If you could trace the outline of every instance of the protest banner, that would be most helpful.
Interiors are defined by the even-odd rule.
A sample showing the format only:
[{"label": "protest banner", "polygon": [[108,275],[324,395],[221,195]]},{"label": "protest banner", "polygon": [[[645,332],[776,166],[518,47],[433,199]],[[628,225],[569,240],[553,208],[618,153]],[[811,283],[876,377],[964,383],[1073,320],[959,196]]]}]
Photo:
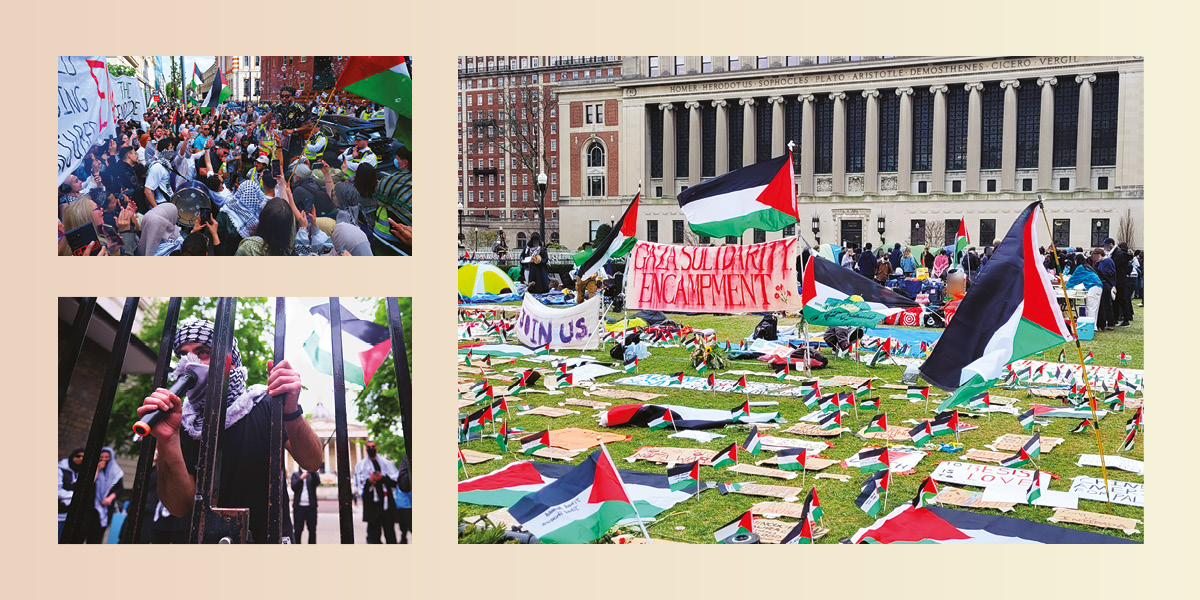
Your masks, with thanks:
[{"label": "protest banner", "polygon": [[543,347],[548,343],[552,349],[593,349],[599,347],[599,337],[594,333],[600,322],[599,312],[601,297],[596,296],[574,307],[556,308],[548,307],[528,293],[524,298],[517,321],[516,333],[519,340],[526,345],[532,347]]},{"label": "protest banner", "polygon": [[59,56],[58,61],[58,184],[61,185],[68,175],[78,167],[88,150],[101,140],[114,134],[116,129],[113,114],[113,96],[105,56]]},{"label": "protest banner", "polygon": [[795,271],[797,240],[791,237],[759,244],[698,247],[639,242],[629,256],[627,302],[631,308],[678,312],[701,312],[734,314],[765,311],[799,310],[801,306]]},{"label": "protest banner", "polygon": [[1082,476],[1077,476],[1072,479],[1070,491],[1081,499],[1102,502],[1109,500],[1114,504],[1119,504],[1140,507],[1144,506],[1144,484],[1108,479],[1109,493],[1106,497],[1104,479]]},{"label": "protest banner", "polygon": [[1102,528],[1117,529],[1129,535],[1138,534],[1137,525],[1140,521],[1136,519],[1120,517],[1113,515],[1103,514],[1065,508],[1059,508],[1047,521],[1055,523],[1070,523]]},{"label": "protest banner", "polygon": [[131,120],[140,123],[143,119],[145,107],[144,94],[140,83],[135,76],[110,77],[111,85],[114,97],[113,104],[113,114],[115,120]]},{"label": "protest banner", "polygon": [[940,482],[981,487],[987,487],[994,484],[1019,485],[1028,486],[1032,481],[1034,472],[1031,470],[1019,469],[954,461],[943,461],[937,465],[930,477]]},{"label": "protest banner", "polygon": [[[790,498],[794,500],[804,494],[803,488],[785,486],[771,485],[755,483],[745,483],[736,488],[733,492],[745,495],[768,497],[784,499]],[[791,504],[783,504],[789,507],[794,506]]]}]

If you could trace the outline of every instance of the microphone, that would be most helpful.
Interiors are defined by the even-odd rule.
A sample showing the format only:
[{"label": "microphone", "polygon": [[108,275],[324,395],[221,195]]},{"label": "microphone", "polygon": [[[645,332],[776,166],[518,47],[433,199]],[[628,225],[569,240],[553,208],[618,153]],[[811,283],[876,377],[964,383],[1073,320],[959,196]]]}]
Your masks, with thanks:
[{"label": "microphone", "polygon": [[[166,417],[167,412],[159,409],[144,414],[132,427],[133,431],[140,436],[144,437],[149,435],[154,425]],[[182,396],[192,389],[199,382],[199,378],[193,371],[185,371],[169,389],[170,393],[178,397]]]}]

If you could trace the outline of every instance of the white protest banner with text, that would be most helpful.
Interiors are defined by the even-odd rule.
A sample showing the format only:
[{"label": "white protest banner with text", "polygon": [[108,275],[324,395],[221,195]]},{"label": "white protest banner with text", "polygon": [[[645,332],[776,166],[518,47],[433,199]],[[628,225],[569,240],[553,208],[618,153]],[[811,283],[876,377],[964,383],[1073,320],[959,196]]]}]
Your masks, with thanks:
[{"label": "white protest banner with text", "polygon": [[1028,486],[1032,481],[1034,472],[1030,470],[1002,467],[995,465],[987,465],[955,461],[943,461],[937,465],[930,477],[939,482],[980,487],[987,487],[995,484]]},{"label": "white protest banner with text", "polygon": [[1109,500],[1114,504],[1118,504],[1142,507],[1144,503],[1144,484],[1120,481],[1109,479],[1109,495],[1105,493],[1104,479],[1082,476],[1077,476],[1072,479],[1070,491],[1081,499],[1102,502]]},{"label": "white protest banner with text", "polygon": [[517,320],[516,333],[519,340],[528,346],[535,347],[542,347],[549,343],[552,349],[589,349],[599,347],[599,337],[596,330],[599,326],[600,316],[600,296],[596,296],[576,306],[563,308],[554,308],[545,306],[530,294],[526,294]]},{"label": "white protest banner with text", "polygon": [[111,81],[114,97],[114,118],[118,120],[132,120],[140,123],[143,119],[145,107],[144,94],[139,81],[133,76],[111,77]]},{"label": "white protest banner with text", "polygon": [[62,183],[69,174],[76,169],[89,149],[103,139],[115,134],[115,123],[113,117],[113,93],[105,56],[58,56],[58,185]]},{"label": "white protest banner with text", "polygon": [[711,247],[698,247],[638,242],[629,255],[627,271],[629,278],[626,294],[629,307],[661,311],[702,312],[734,314],[801,309],[801,301],[798,293],[796,272],[797,238],[785,238],[769,242],[744,246],[734,244]]}]

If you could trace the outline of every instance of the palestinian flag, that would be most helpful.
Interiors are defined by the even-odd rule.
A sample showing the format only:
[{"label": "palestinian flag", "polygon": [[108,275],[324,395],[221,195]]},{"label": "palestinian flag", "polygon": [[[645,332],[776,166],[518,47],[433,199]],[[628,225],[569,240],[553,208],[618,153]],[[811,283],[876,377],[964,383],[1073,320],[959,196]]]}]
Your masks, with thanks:
[{"label": "palestinian flag", "polygon": [[1127,365],[1129,358],[1129,354],[1125,352],[1121,352],[1118,357],[1120,365]]},{"label": "palestinian flag", "polygon": [[667,476],[669,487],[672,491],[686,491],[694,485],[698,486],[699,482],[699,460],[689,464],[681,464],[667,469]]},{"label": "palestinian flag", "polygon": [[499,415],[508,413],[508,408],[506,400],[503,396],[500,396],[492,405],[493,414],[497,416]]},{"label": "palestinian flag", "polygon": [[550,447],[550,438],[548,429],[544,431],[520,438],[521,448],[522,454],[529,455],[540,449]]},{"label": "palestinian flag", "polygon": [[462,425],[460,428],[460,437],[459,441],[460,443],[468,441],[470,433],[473,431],[477,431],[483,427],[481,425],[479,429],[472,427],[472,421],[469,415],[465,416],[464,417]]},{"label": "palestinian flag", "polygon": [[947,411],[937,414],[930,423],[930,428],[933,436],[950,435],[956,433],[959,423],[957,410]]},{"label": "palestinian flag", "polygon": [[560,478],[541,489],[522,498],[509,509],[509,513],[528,531],[537,536],[542,543],[587,543],[600,537],[620,521],[636,513],[619,472],[603,447]]},{"label": "palestinian flag", "polygon": [[1058,362],[1063,363],[1066,361],[1066,354],[1065,349],[1061,349],[1060,352],[1058,359]]},{"label": "palestinian flag", "polygon": [[775,372],[775,378],[780,381],[783,381],[790,373],[790,360],[785,362],[779,370]]},{"label": "palestinian flag", "polygon": [[550,350],[550,344],[548,343],[543,346],[539,348],[534,352],[534,356],[540,356],[547,355]]},{"label": "palestinian flag", "polygon": [[1044,544],[1124,544],[1137,543],[1121,537],[1068,528],[1030,520],[968,510],[956,510],[938,506],[915,508],[909,503],[903,503],[889,514],[878,519],[874,524],[858,530],[849,540],[854,543],[873,543],[878,544],[913,543],[992,544]]},{"label": "palestinian flag", "polygon": [[1018,417],[1020,423],[1023,429],[1029,430],[1034,426],[1035,409],[1031,408],[1030,410],[1023,413]]},{"label": "palestinian flag", "polygon": [[635,356],[632,360],[628,360],[624,362],[624,373],[632,373],[636,371],[638,364],[638,358]]},{"label": "palestinian flag", "polygon": [[886,447],[865,450],[859,453],[860,462],[860,471],[864,473],[868,473],[886,469],[890,469],[890,457],[888,448]]},{"label": "palestinian flag", "polygon": [[652,420],[648,423],[648,427],[652,430],[657,430],[665,428],[669,425],[674,427],[674,417],[669,409],[664,409],[662,415]]},{"label": "palestinian flag", "polygon": [[507,437],[508,433],[507,422],[503,421],[495,436],[496,441],[500,448],[501,452],[505,452],[507,449]]},{"label": "palestinian flag", "polygon": [[743,374],[735,384],[732,391],[734,392],[745,391],[747,384],[746,378]]},{"label": "palestinian flag", "polygon": [[1124,408],[1126,396],[1126,391],[1119,391],[1108,395],[1104,398],[1103,403],[1108,406]]},{"label": "palestinian flag", "polygon": [[751,511],[749,510],[740,517],[723,526],[714,532],[714,536],[717,542],[722,543],[726,539],[734,535],[742,533],[753,533],[753,525],[754,519]]},{"label": "palestinian flag", "polygon": [[974,396],[966,405],[967,410],[980,410],[990,408],[990,394],[986,392]]},{"label": "palestinian flag", "polygon": [[834,412],[820,420],[818,424],[819,429],[828,431],[840,428],[842,426],[841,415],[841,411],[834,411]]},{"label": "palestinian flag", "polygon": [[[476,505],[510,507],[523,497],[544,488],[555,481],[564,477],[577,466],[569,464],[525,460],[511,463],[490,473],[459,482],[458,489],[458,501]],[[620,475],[630,498],[644,518],[652,517],[691,497],[689,493],[669,490],[667,478],[660,473],[620,470]]]},{"label": "palestinian flag", "polygon": [[601,270],[609,259],[616,259],[628,253],[637,242],[635,235],[637,226],[640,196],[640,192],[633,199],[622,215],[614,224],[606,236],[595,244],[594,249],[579,253],[576,257],[576,262],[580,280],[586,280]]},{"label": "palestinian flag", "polygon": [[870,369],[877,366],[880,361],[888,357],[889,355],[886,349],[886,345],[881,344],[872,356],[867,364]]},{"label": "palestinian flag", "polygon": [[573,373],[568,373],[567,375],[561,376],[557,378],[556,387],[557,388],[572,386],[574,382],[573,379]]},{"label": "palestinian flag", "polygon": [[847,393],[838,393],[838,408],[842,410],[854,410],[856,407],[856,399],[853,392]]},{"label": "palestinian flag", "polygon": [[1086,364],[1091,364],[1094,360],[1094,353],[1090,351],[1089,352],[1086,356],[1085,355],[1084,362]]},{"label": "palestinian flag", "polygon": [[923,401],[929,401],[929,387],[923,387],[909,386],[907,392],[907,396],[910,402]]},{"label": "palestinian flag", "polygon": [[203,85],[203,78],[197,64],[193,62],[193,71],[187,87],[193,90],[198,90],[201,85]]},{"label": "palestinian flag", "polygon": [[508,395],[516,395],[528,388],[531,384],[530,377],[536,373],[531,370],[526,370],[521,375],[517,383],[510,388]]},{"label": "palestinian flag", "polygon": [[1091,419],[1084,419],[1080,424],[1070,431],[1070,433],[1082,433],[1086,431],[1088,427],[1092,425]]},{"label": "palestinian flag", "polygon": [[872,384],[872,380],[868,380],[860,385],[855,389],[855,393],[859,395],[869,395],[873,388]]},{"label": "palestinian flag", "polygon": [[820,407],[823,412],[833,412],[839,410],[840,403],[839,400],[839,394],[835,392],[823,397],[820,402]]},{"label": "palestinian flag", "polygon": [[494,388],[489,382],[483,381],[477,393],[476,401],[494,400]]},{"label": "palestinian flag", "polygon": [[217,108],[227,100],[231,93],[231,89],[226,82],[225,75],[218,67],[215,71],[213,83],[208,95],[200,107],[201,113],[206,113],[214,108]]},{"label": "palestinian flag", "polygon": [[954,268],[960,267],[966,249],[969,244],[969,238],[965,223],[965,218],[961,218],[955,241],[955,253],[953,258]]},{"label": "palestinian flag", "polygon": [[715,374],[710,372],[707,379],[707,383],[708,389],[713,390],[715,389],[715,385],[716,381],[715,378]]},{"label": "palestinian flag", "polygon": [[809,518],[814,522],[822,518],[823,512],[816,489],[815,484],[811,489],[805,500],[804,507],[804,512],[808,514]]},{"label": "palestinian flag", "polygon": [[870,410],[879,411],[879,397],[872,397],[870,398],[866,398],[859,400],[859,410]]},{"label": "palestinian flag", "polygon": [[1032,457],[1030,456],[1024,447],[1021,447],[1014,455],[1001,460],[998,464],[1003,467],[1013,468],[1017,468],[1029,463]]},{"label": "palestinian flag", "polygon": [[458,464],[458,469],[465,471],[466,459],[460,447],[457,452]]},{"label": "palestinian flag", "polygon": [[922,422],[909,431],[909,434],[915,446],[919,447],[929,442],[934,437],[932,431],[929,421]]},{"label": "palestinian flag", "polygon": [[739,483],[718,483],[717,486],[718,492],[722,495],[726,495],[730,493],[736,492],[742,488],[743,484]]},{"label": "palestinian flag", "polygon": [[807,511],[804,511],[800,522],[781,540],[780,544],[813,544],[814,542],[812,529],[810,519]]},{"label": "palestinian flag", "polygon": [[875,477],[870,477],[865,480],[862,486],[860,493],[854,501],[858,507],[872,517],[876,517],[882,507],[879,495],[879,486]]},{"label": "palestinian flag", "polygon": [[704,360],[702,359],[700,363],[696,367],[697,374],[701,374],[708,370],[708,366]]},{"label": "palestinian flag", "polygon": [[709,429],[737,423],[766,423],[780,420],[780,412],[758,413],[740,417],[736,421],[729,410],[721,409],[705,409],[675,405],[635,404],[625,404],[612,407],[607,411],[601,413],[600,425],[606,427],[633,426],[647,426],[652,420],[661,416],[664,409],[672,410],[675,427],[679,429]]},{"label": "palestinian flag", "polygon": [[1143,410],[1140,406],[1136,411],[1131,419],[1127,423],[1127,430],[1132,426],[1140,427],[1142,423],[1143,417]]},{"label": "palestinian flag", "polygon": [[871,328],[887,317],[905,309],[918,306],[916,302],[813,253],[805,266],[802,289],[803,315],[808,322],[819,325],[860,327]]},{"label": "palestinian flag", "polygon": [[742,404],[730,410],[731,419],[735,422],[739,422],[744,418],[750,415],[749,401],[747,400]]},{"label": "palestinian flag", "polygon": [[736,441],[713,457],[711,461],[711,465],[714,469],[737,464],[738,460],[737,450],[738,446]]},{"label": "palestinian flag", "polygon": [[778,231],[799,221],[796,203],[794,171],[790,153],[782,156],[729,172],[717,178],[692,186],[678,194],[678,202],[691,229],[699,235],[712,237],[741,236],[747,229],[754,228],[767,231]]},{"label": "palestinian flag", "polygon": [[821,396],[819,385],[817,380],[805,381],[800,384],[800,394],[801,398],[807,407],[811,409],[817,404]]},{"label": "palestinian flag", "polygon": [[1120,451],[1122,452],[1132,450],[1135,445],[1135,440],[1139,427],[1135,426],[1128,430],[1128,432],[1121,446]]},{"label": "palestinian flag", "polygon": [[761,442],[759,436],[758,427],[754,425],[742,446],[746,451],[750,452],[753,456],[757,456],[761,450]]},{"label": "palestinian flag", "polygon": [[150,103],[147,108],[153,108],[157,106],[161,101],[161,97],[158,92],[154,92]]},{"label": "palestinian flag", "polygon": [[914,498],[911,503],[914,508],[922,508],[935,501],[938,491],[936,484],[931,476],[925,479],[920,488],[917,494]]},{"label": "palestinian flag", "polygon": [[925,380],[942,389],[953,390],[969,385],[977,389],[971,396],[987,389],[1003,376],[1007,364],[1073,339],[1062,317],[1039,254],[1038,226],[1042,221],[1042,207],[1039,201],[1028,206],[1016,220],[978,278],[971,292],[960,303],[954,317],[944,331],[935,349],[921,366],[920,371]]},{"label": "palestinian flag", "polygon": [[1032,505],[1036,499],[1040,498],[1042,492],[1040,470],[1035,470],[1033,478],[1030,485],[1027,489],[1026,494],[1026,503]]},{"label": "palestinian flag", "polygon": [[408,119],[413,117],[412,96],[412,79],[407,56],[350,56],[336,84],[336,89],[342,89],[377,103]]},{"label": "palestinian flag", "polygon": [[925,341],[921,341],[919,346],[920,350],[920,353],[922,356],[926,354],[930,351],[930,347]]},{"label": "palestinian flag", "polygon": [[864,433],[886,432],[888,427],[886,413],[877,415],[871,419],[866,428]]},{"label": "palestinian flag", "polygon": [[807,453],[805,448],[784,449],[777,453],[777,465],[780,469],[787,470],[806,470]]},{"label": "palestinian flag", "polygon": [[695,351],[698,347],[698,345],[695,336],[691,336],[684,343],[685,348],[686,348],[690,351]]},{"label": "palestinian flag", "polygon": [[[360,319],[342,304],[339,313],[341,322],[344,378],[346,382],[365,387],[391,351],[391,341],[388,328],[371,321]],[[313,330],[302,346],[310,361],[317,370],[328,375],[333,376],[333,364],[330,303],[323,303],[309,309],[313,324]]]},{"label": "palestinian flag", "polygon": [[876,472],[871,478],[875,479],[880,490],[886,491],[890,488],[891,476],[890,469],[884,469]]},{"label": "palestinian flag", "polygon": [[682,386],[684,378],[684,372],[681,371],[673,374],[668,382],[668,386]]}]

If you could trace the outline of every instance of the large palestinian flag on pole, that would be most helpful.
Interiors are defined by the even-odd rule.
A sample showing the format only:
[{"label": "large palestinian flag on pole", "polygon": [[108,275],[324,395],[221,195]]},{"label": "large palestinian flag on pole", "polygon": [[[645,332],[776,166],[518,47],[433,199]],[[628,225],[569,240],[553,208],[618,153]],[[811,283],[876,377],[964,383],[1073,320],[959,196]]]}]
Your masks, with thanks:
[{"label": "large palestinian flag on pole", "polygon": [[808,322],[816,325],[872,328],[886,317],[912,307],[919,306],[916,302],[813,253],[804,269],[802,291],[803,315]]},{"label": "large palestinian flag on pole", "polygon": [[621,217],[612,227],[603,240],[597,242],[594,249],[585,253],[580,253],[578,262],[578,280],[586,280],[601,270],[610,258],[619,258],[629,252],[637,242],[635,235],[636,231],[640,193],[634,198]]},{"label": "large palestinian flag on pole", "polygon": [[391,109],[401,116],[411,119],[413,115],[412,104],[412,79],[406,56],[350,56],[336,84],[336,89],[343,89]]},{"label": "large palestinian flag on pole", "polygon": [[1041,202],[1034,202],[1023,211],[1003,239],[974,286],[964,299],[929,357],[919,369],[926,380],[942,389],[960,391],[955,396],[966,400],[986,390],[1002,377],[1007,364],[1073,339],[1063,319],[1039,255],[1039,228],[1043,222]]},{"label": "large palestinian flag on pole", "polygon": [[[365,387],[391,350],[391,341],[388,329],[376,323],[359,318],[344,306],[340,306],[344,373],[345,381]],[[313,331],[303,343],[303,349],[313,365],[319,371],[332,376],[332,335],[330,322],[331,310],[329,302],[309,308],[313,323]]]},{"label": "large palestinian flag on pole", "polygon": [[201,112],[205,113],[219,106],[227,100],[231,93],[231,90],[226,81],[224,73],[217,67],[212,85],[206,98],[200,107]]},{"label": "large palestinian flag on pole", "polygon": [[795,183],[791,157],[789,153],[782,156],[732,171],[709,181],[692,186],[678,195],[678,202],[692,230],[701,235],[714,237],[741,236],[748,229],[753,228],[769,231],[778,231],[799,221],[795,198]]},{"label": "large palestinian flag on pole", "polygon": [[197,92],[199,88],[203,83],[203,78],[197,64],[193,61],[193,71],[187,87]]},{"label": "large palestinian flag on pole", "polygon": [[955,251],[953,259],[954,267],[957,268],[961,266],[962,261],[965,250],[970,242],[965,223],[965,218],[961,218],[955,241]]},{"label": "large palestinian flag on pole", "polygon": [[633,506],[615,466],[606,452],[599,450],[559,479],[540,490],[522,498],[509,509],[509,513],[528,531],[537,536],[542,543],[587,543],[600,537],[618,522],[635,514]]}]

